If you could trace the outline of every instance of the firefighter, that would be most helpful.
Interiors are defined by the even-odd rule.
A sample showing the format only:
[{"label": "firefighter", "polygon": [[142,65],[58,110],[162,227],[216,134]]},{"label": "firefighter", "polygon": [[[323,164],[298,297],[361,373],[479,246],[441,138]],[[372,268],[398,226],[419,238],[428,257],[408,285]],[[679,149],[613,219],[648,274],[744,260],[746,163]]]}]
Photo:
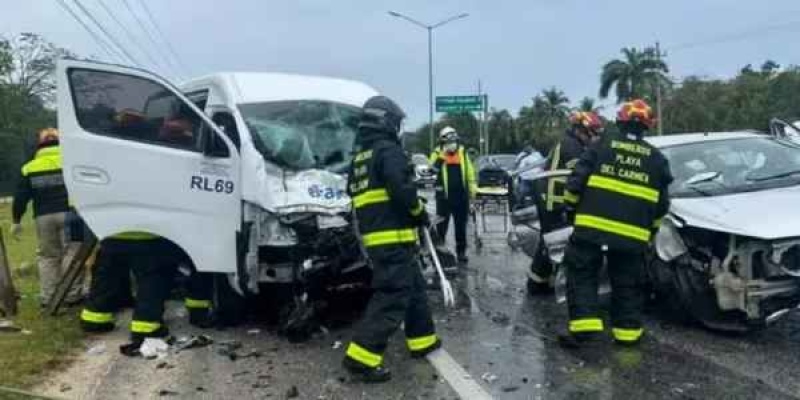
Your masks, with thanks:
[{"label": "firefighter", "polygon": [[426,229],[429,222],[423,203],[418,197],[409,161],[402,149],[398,136],[405,114],[391,99],[377,95],[365,103],[359,124],[354,156],[350,173],[349,191],[352,197],[361,240],[373,265],[373,296],[351,342],[347,348],[343,365],[354,377],[365,382],[386,382],[392,377],[383,364],[383,357],[389,337],[403,324],[408,348],[413,358],[422,357],[442,346],[436,333],[425,291],[425,282],[418,264],[418,228]]},{"label": "firefighter", "polygon": [[569,318],[568,334],[558,336],[562,347],[575,347],[598,338],[604,327],[598,308],[598,275],[605,258],[607,263],[612,292],[610,316],[614,341],[619,344],[630,345],[638,344],[643,334],[641,318],[643,299],[644,254],[653,235],[669,208],[668,187],[672,180],[668,162],[661,152],[642,139],[654,122],[652,110],[642,99],[624,103],[617,115],[618,134],[606,135],[582,154],[567,182],[565,197],[575,229],[565,254],[564,265],[566,269]]},{"label": "firefighter", "polygon": [[448,126],[442,129],[439,136],[440,147],[433,152],[430,157],[430,162],[437,176],[436,191],[436,213],[441,220],[437,227],[438,239],[442,244],[445,240],[451,214],[453,218],[456,243],[456,251],[459,263],[465,263],[469,260],[466,255],[467,246],[466,231],[468,218],[470,211],[470,203],[474,198],[477,190],[475,173],[472,163],[465,150],[460,144],[458,134],[454,128]]},{"label": "firefighter", "polygon": [[[548,157],[547,171],[566,170],[573,169],[579,158],[587,146],[599,139],[603,129],[603,124],[598,115],[592,112],[575,111],[570,117],[570,128],[566,130],[560,141],[553,149]],[[566,183],[566,177],[555,177],[547,180],[547,191],[544,199],[545,211],[541,216],[542,232],[547,233],[570,225],[564,216],[564,187]],[[552,266],[544,251],[544,246],[540,246],[540,250],[532,262],[529,276],[534,284],[536,292],[548,292],[550,288],[550,280],[552,273]]]},{"label": "firefighter", "polygon": [[[32,201],[38,241],[38,266],[40,281],[40,305],[45,308],[51,301],[60,278],[66,267],[64,260],[67,250],[65,239],[65,217],[69,209],[67,192],[62,173],[61,151],[59,143],[59,132],[54,128],[47,128],[40,131],[37,138],[37,148],[34,157],[22,167],[17,189],[13,199],[11,236],[18,241],[22,231],[21,220],[26,210],[28,203]],[[68,295],[66,300],[68,304],[80,301],[80,287],[76,286]]]}]

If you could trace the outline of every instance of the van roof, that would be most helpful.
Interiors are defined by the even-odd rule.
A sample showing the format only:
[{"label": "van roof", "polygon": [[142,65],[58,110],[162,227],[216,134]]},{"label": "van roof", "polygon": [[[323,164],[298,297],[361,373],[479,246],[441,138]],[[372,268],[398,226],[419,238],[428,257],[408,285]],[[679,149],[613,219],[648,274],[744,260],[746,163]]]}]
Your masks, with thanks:
[{"label": "van roof", "polygon": [[367,99],[378,94],[376,90],[366,84],[356,81],[334,78],[278,73],[242,72],[224,72],[189,80],[179,86],[185,93],[203,89],[211,85],[225,87],[233,96],[232,100],[238,104],[293,100],[319,100],[336,102],[361,107]]}]

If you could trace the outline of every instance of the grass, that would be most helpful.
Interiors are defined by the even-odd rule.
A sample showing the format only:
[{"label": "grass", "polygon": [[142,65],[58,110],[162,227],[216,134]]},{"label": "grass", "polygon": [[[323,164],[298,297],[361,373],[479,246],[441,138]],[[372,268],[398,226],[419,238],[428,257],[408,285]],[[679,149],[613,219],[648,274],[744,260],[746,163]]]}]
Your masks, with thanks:
[{"label": "grass", "polygon": [[36,266],[36,234],[32,219],[29,214],[23,222],[24,231],[20,241],[15,241],[9,238],[7,233],[11,223],[9,204],[0,204],[0,227],[3,231],[15,286],[21,296],[18,315],[13,318],[15,325],[31,333],[0,333],[0,386],[20,388],[26,388],[36,383],[43,374],[60,367],[69,356],[79,345],[82,337],[77,318],[77,311],[69,310],[56,317],[40,315],[38,292],[38,272]]}]

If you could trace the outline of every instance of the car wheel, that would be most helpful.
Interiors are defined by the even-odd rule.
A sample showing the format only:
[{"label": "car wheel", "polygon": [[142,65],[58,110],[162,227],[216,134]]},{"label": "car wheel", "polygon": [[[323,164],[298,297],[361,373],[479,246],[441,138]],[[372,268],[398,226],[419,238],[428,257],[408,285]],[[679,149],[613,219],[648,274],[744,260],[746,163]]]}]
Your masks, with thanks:
[{"label": "car wheel", "polygon": [[710,276],[704,271],[700,271],[687,265],[674,264],[674,285],[677,291],[677,298],[685,312],[702,325],[707,328],[712,330],[735,333],[741,333],[753,330],[755,326],[749,323],[745,314],[739,311],[725,311],[719,308],[715,290],[710,285]]}]

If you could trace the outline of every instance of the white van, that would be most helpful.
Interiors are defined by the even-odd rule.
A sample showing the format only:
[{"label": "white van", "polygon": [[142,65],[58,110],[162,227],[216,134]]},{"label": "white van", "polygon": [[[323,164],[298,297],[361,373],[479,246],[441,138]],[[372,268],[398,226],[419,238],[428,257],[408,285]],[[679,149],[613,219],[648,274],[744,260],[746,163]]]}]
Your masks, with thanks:
[{"label": "white van", "polygon": [[123,232],[147,232],[166,238],[184,250],[199,271],[227,273],[238,292],[257,292],[259,282],[290,282],[299,272],[308,272],[329,255],[318,254],[319,247],[340,245],[343,257],[352,259],[336,268],[360,268],[365,266],[359,253],[349,217],[351,213],[344,172],[349,162],[361,105],[377,92],[365,84],[339,79],[268,73],[222,73],[196,79],[176,87],[157,75],[138,69],[100,63],[66,60],[58,64],[58,121],[62,137],[64,178],[74,206],[99,239]]}]

